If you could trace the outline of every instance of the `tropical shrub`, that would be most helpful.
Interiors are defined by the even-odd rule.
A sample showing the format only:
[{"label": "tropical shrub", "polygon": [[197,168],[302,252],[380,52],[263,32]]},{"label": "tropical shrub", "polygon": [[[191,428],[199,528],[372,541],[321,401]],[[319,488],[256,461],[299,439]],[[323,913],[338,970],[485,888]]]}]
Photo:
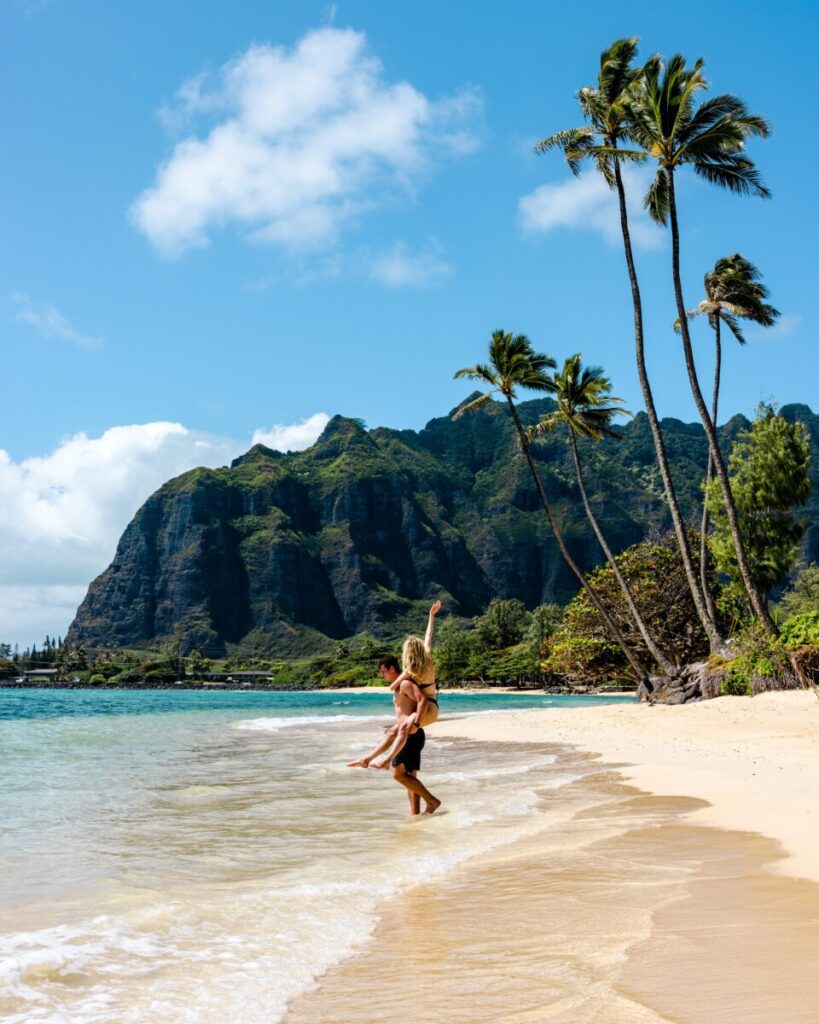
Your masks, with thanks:
[{"label": "tropical shrub", "polygon": [[95,673],[90,676],[89,682],[93,684],[105,684],[107,680],[106,681],[106,676],[101,673]]},{"label": "tropical shrub", "polygon": [[790,649],[795,649],[807,645],[813,645],[819,647],[819,610],[803,612],[790,617],[781,628],[780,635],[782,642]]},{"label": "tropical shrub", "polygon": [[[800,421],[792,422],[777,414],[771,406],[762,404],[750,429],[740,433],[732,448],[729,464],[729,472],[740,528],[753,582],[763,596],[767,596],[794,564],[805,528],[805,520],[795,514],[795,509],[804,504],[812,491],[809,473],[810,447],[807,430]],[[733,587],[745,594],[719,484],[713,480],[708,486],[706,500],[714,527],[709,543],[718,573],[728,577]]]},{"label": "tropical shrub", "polygon": [[812,612],[819,612],[819,566],[812,565],[803,569],[798,575],[793,585],[782,598],[778,606],[780,613],[787,617]]},{"label": "tropical shrub", "polygon": [[[678,666],[707,655],[707,639],[698,619],[684,571],[681,555],[673,535],[669,534],[657,541],[645,541],[622,552],[615,560],[627,583],[636,605],[658,647]],[[611,640],[601,617],[590,601],[585,591],[580,591],[566,608],[561,625],[547,643],[542,669],[584,683],[597,683],[608,678],[633,678],[633,673],[621,651]],[[611,568],[607,565],[593,571],[589,576],[590,581],[625,638],[645,664],[651,664],[651,657],[628,609],[621,589]],[[697,550],[696,538],[692,536],[692,549]]]}]

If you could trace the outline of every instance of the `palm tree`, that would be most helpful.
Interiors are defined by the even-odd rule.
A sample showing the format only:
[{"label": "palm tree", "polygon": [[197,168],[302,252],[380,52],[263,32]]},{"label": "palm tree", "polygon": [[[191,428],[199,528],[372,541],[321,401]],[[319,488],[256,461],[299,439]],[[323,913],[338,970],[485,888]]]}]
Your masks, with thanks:
[{"label": "palm tree", "polygon": [[[715,367],[711,414],[711,418],[715,428],[718,421],[718,407],[721,378],[721,324],[725,324],[743,347],[746,342],[739,321],[743,319],[764,327],[773,326],[781,313],[766,301],[770,293],[762,282],[759,270],[740,253],[717,259],[713,269],[704,275],[705,297],[694,309],[687,311],[687,317],[706,316],[715,336]],[[709,517],[707,502],[704,501],[701,526],[701,584],[713,618],[714,613],[712,597],[707,582],[707,538]],[[713,476],[713,462],[709,448],[706,476],[706,489]],[[679,321],[674,326],[679,331]]]},{"label": "palm tree", "polygon": [[458,417],[481,407],[490,401],[495,393],[501,394],[507,404],[540,499],[559,549],[564,560],[576,577],[603,620],[611,636],[620,647],[635,673],[638,684],[642,683],[651,692],[648,674],[605,608],[596,592],[577,565],[567,547],[533,459],[528,436],[518,414],[515,399],[519,388],[551,393],[555,387],[547,371],[556,367],[556,361],[550,356],[535,352],[528,338],[499,330],[493,333],[489,348],[489,363],[461,369],[454,374],[455,379],[468,378],[481,381],[490,387],[489,391],[460,407],[454,416]]},{"label": "palm tree", "polygon": [[617,191],[621,229],[632,296],[636,360],[639,381],[674,530],[688,584],[696,610],[713,652],[722,651],[724,643],[708,610],[694,564],[689,537],[682,515],[672,477],[664,439],[646,367],[643,317],[641,294],[633,255],[624,187],[621,172],[621,161],[641,162],[648,158],[645,152],[622,148],[622,142],[627,139],[629,97],[642,75],[642,69],[632,67],[637,51],[637,38],[618,39],[601,54],[597,86],[582,88],[578,95],[582,115],[588,123],[581,127],[561,131],[541,141],[535,148],[538,153],[557,148],[561,149],[572,172],[579,175],[584,160],[590,159],[609,185]]},{"label": "palm tree", "polygon": [[594,514],[587,491],[577,441],[578,436],[599,440],[607,437],[619,439],[622,435],[611,425],[616,415],[632,415],[622,408],[623,400],[611,394],[609,379],[600,367],[583,367],[579,353],[566,359],[562,370],[553,374],[554,393],[558,408],[541,418],[538,424],[529,431],[529,436],[534,437],[553,432],[562,424],[567,428],[578,483],[587,517],[624,596],[630,614],[652,656],[666,675],[673,675],[674,665],[655,643],[637,607],[630,589],[616,561]]},{"label": "palm tree", "polygon": [[679,324],[689,382],[706,433],[716,474],[719,480],[739,569],[752,611],[772,635],[777,631],[766,605],[752,579],[725,462],[718,443],[715,426],[709,414],[698,379],[683,298],[680,270],[680,245],[674,174],[679,167],[691,165],[698,177],[741,195],[754,195],[765,198],[770,195],[752,161],[743,152],[748,137],[767,137],[770,130],[765,118],[749,113],[741,100],[729,94],[715,96],[697,105],[696,95],[707,87],[701,58],[688,69],[683,56],[675,55],[665,63],[658,57],[650,58],[627,101],[627,132],[643,154],[654,158],[659,166],[643,202],[654,220],[664,225],[670,222],[672,241],[672,272]]}]

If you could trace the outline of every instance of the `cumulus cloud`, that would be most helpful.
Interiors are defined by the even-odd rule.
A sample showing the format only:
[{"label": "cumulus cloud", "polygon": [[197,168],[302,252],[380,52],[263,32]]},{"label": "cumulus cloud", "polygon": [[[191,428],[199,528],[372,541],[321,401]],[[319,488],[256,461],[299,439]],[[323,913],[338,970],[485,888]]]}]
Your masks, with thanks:
[{"label": "cumulus cloud", "polygon": [[15,309],[15,318],[20,322],[32,326],[39,335],[46,338],[57,338],[75,343],[85,348],[93,349],[102,346],[102,339],[84,333],[76,329],[53,305],[46,303],[36,303],[27,293],[16,291],[11,294],[11,301]]},{"label": "cumulus cloud", "polygon": [[329,421],[328,415],[320,412],[295,424],[288,425],[276,424],[268,430],[258,429],[254,432],[252,440],[253,444],[261,444],[280,451],[296,451],[305,449],[314,443]]},{"label": "cumulus cloud", "polygon": [[[597,173],[586,173],[577,178],[573,177],[562,182],[542,185],[519,200],[518,219],[521,230],[531,236],[547,233],[559,228],[596,231],[610,244],[621,244],[621,236],[617,195]],[[645,169],[624,167],[623,173],[628,205],[630,232],[634,246],[645,249],[655,249],[663,245],[664,231],[652,222],[642,207],[641,200],[651,180],[651,173]]]},{"label": "cumulus cloud", "polygon": [[[64,633],[90,581],[111,561],[119,536],[140,505],[165,481],[195,466],[222,466],[248,448],[247,442],[218,437],[171,422],[156,422],[112,427],[94,439],[80,433],[65,440],[47,455],[16,461],[0,448],[0,641],[39,642],[46,633]],[[253,439],[282,450],[304,449],[315,441],[329,418],[322,412],[298,423],[255,432]]]},{"label": "cumulus cloud", "polygon": [[469,153],[477,144],[475,127],[481,106],[480,93],[470,88],[440,99],[430,99],[407,81],[389,82],[381,61],[369,52],[364,33],[327,26],[307,33],[292,49],[266,44],[254,45],[212,75],[203,72],[182,85],[174,103],[161,111],[165,123],[188,131],[157,171],[155,182],[131,205],[131,220],[163,255],[174,257],[189,249],[207,245],[212,231],[233,224],[248,240],[296,248],[328,245],[336,239],[345,223],[365,210],[394,200],[397,190],[410,194],[442,153]]},{"label": "cumulus cloud", "polygon": [[371,260],[369,272],[371,278],[390,287],[431,287],[442,283],[452,275],[453,268],[443,257],[443,249],[436,239],[431,239],[426,249],[415,252],[410,251],[404,242],[397,242],[388,250],[377,255]]}]

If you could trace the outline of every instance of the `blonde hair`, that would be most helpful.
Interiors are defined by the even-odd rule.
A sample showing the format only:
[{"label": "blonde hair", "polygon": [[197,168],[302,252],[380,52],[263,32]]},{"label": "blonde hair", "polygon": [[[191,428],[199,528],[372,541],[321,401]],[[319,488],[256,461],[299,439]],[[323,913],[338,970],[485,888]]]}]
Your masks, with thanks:
[{"label": "blonde hair", "polygon": [[403,671],[413,676],[424,674],[430,664],[430,660],[427,655],[424,642],[419,636],[409,635],[404,643],[402,653],[402,665]]}]

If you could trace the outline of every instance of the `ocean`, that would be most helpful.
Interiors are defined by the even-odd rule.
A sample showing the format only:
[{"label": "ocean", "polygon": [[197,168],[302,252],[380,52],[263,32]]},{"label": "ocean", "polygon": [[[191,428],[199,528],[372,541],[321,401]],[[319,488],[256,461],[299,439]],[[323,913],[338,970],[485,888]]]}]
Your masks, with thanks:
[{"label": "ocean", "polygon": [[[430,728],[420,777],[444,804],[436,816],[410,820],[405,792],[384,772],[347,769],[346,762],[372,748],[391,718],[391,700],[386,694],[47,690],[0,689],[0,1019],[7,1024],[164,1024],[278,1024],[293,1001],[314,990],[323,975],[366,946],[395,895],[455,878],[460,866],[517,843],[549,825],[548,814],[532,814],[589,769],[548,747],[486,746],[438,739]],[[603,702],[610,698],[442,692],[442,717]]]}]

